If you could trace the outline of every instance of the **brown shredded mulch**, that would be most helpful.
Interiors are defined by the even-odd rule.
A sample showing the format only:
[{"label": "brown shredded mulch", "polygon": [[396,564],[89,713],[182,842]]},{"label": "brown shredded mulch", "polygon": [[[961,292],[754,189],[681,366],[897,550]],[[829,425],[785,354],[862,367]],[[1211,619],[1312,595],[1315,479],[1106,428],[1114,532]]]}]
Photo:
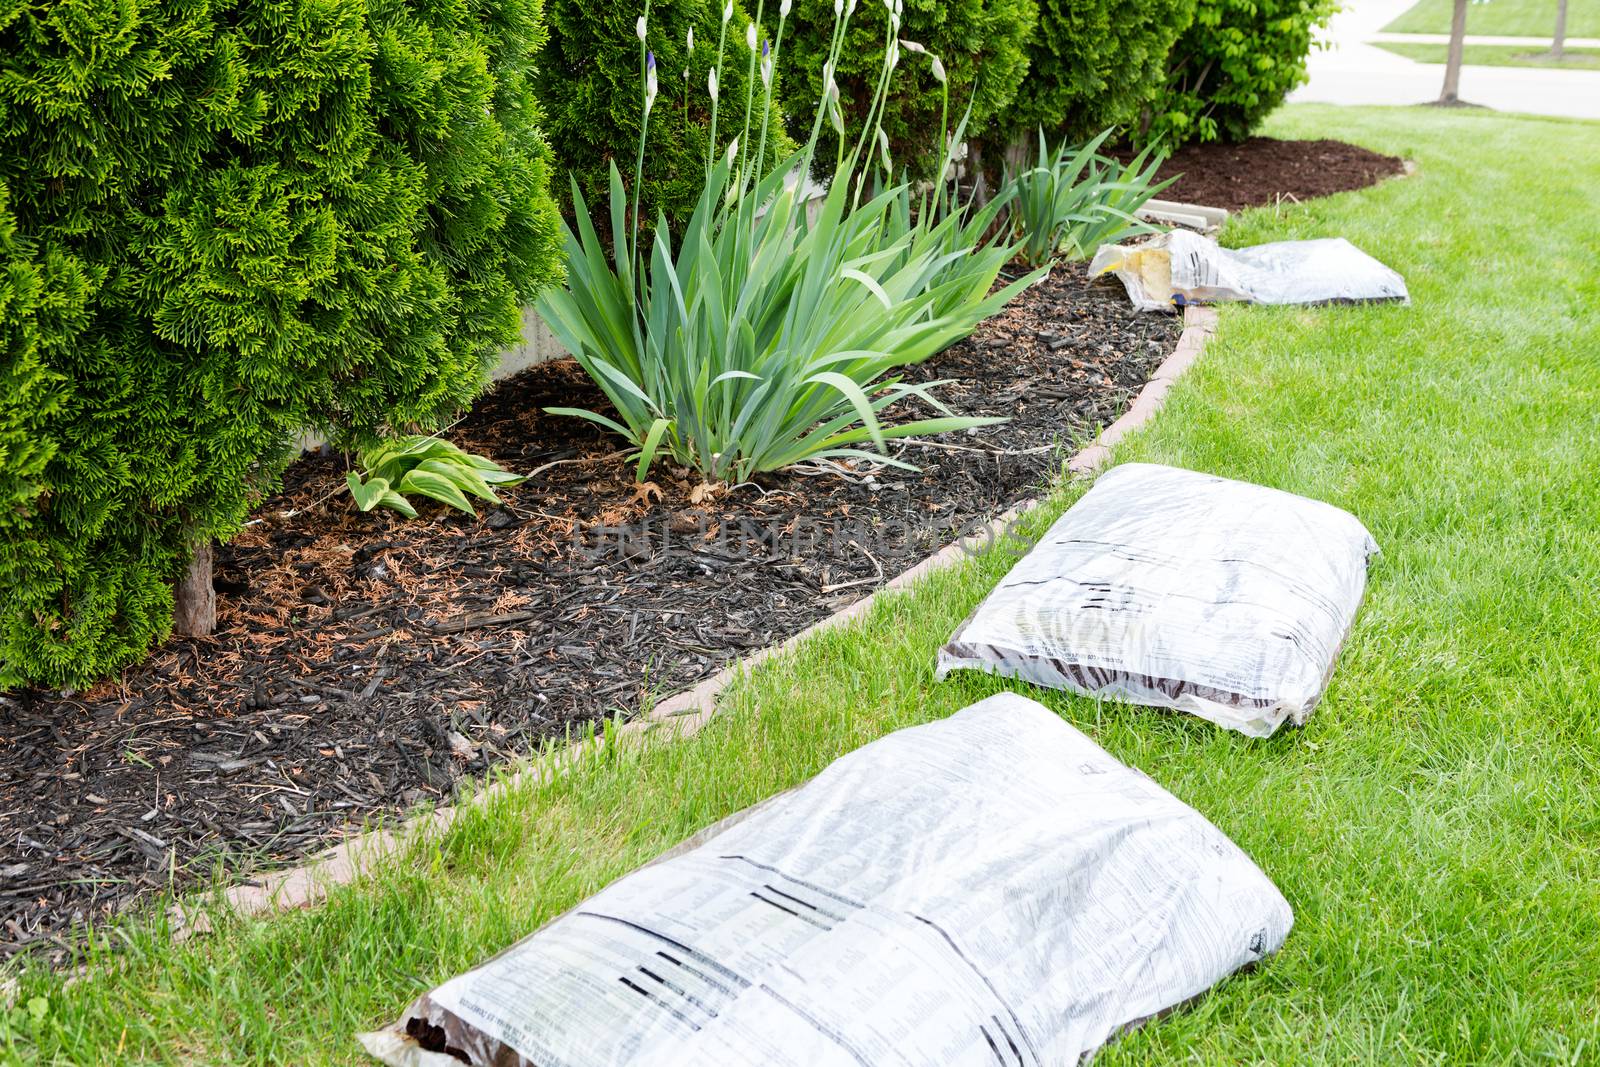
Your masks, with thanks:
[{"label": "brown shredded mulch", "polygon": [[172,639],[142,664],[86,693],[29,692],[0,698],[0,955],[32,947],[65,959],[74,924],[113,915],[151,891],[207,875],[219,861],[234,869],[305,856],[370,817],[449,797],[459,781],[567,731],[697,682],[740,654],[779,641],[858,598],[1052,479],[1070,449],[1120,414],[1176,340],[1175,318],[1133,314],[1120,284],[1087,284],[1081,267],[1061,268],[961,343],[907,374],[916,380],[955,379],[938,393],[958,413],[1010,415],[1011,423],[892,447],[922,473],[864,466],[783,473],[704,500],[687,471],[656,470],[651,486],[637,490],[615,440],[584,421],[545,413],[548,404],[603,408],[602,398],[572,361],[541,365],[497,386],[449,437],[531,477],[476,519],[430,507],[419,521],[356,511],[343,487],[344,460],[310,455],[289,468],[283,490],[218,557],[219,629],[213,641]]},{"label": "brown shredded mulch", "polygon": [[1253,136],[1240,143],[1187,144],[1174,153],[1158,172],[1161,179],[1180,174],[1179,180],[1160,194],[1163,199],[1225,208],[1232,210],[1303,200],[1366,187],[1404,171],[1404,161],[1337,140],[1282,140]]}]

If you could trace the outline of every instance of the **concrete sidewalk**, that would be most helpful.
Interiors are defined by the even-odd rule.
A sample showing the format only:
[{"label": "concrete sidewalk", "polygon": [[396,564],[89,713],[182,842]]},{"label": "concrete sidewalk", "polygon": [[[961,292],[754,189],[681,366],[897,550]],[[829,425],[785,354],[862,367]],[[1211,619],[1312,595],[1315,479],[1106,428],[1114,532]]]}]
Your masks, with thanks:
[{"label": "concrete sidewalk", "polygon": [[[1476,45],[1525,47],[1532,52],[1547,51],[1551,43],[1551,37],[1539,37],[1466,34],[1463,41],[1467,45]],[[1449,34],[1376,32],[1365,37],[1366,42],[1433,44],[1449,44]],[[1565,40],[1565,47],[1572,49],[1600,48],[1600,38],[1568,36]]]},{"label": "concrete sidewalk", "polygon": [[[1433,102],[1440,94],[1445,66],[1417,63],[1367,43],[1382,34],[1382,28],[1409,7],[1414,0],[1349,0],[1348,6],[1336,15],[1321,37],[1329,47],[1314,50],[1308,62],[1309,83],[1291,95],[1290,100],[1367,105],[1401,105]],[[1505,111],[1600,120],[1600,72],[1465,65],[1461,72],[1460,96],[1463,101]],[[1423,35],[1410,35],[1401,39],[1417,40]]]}]

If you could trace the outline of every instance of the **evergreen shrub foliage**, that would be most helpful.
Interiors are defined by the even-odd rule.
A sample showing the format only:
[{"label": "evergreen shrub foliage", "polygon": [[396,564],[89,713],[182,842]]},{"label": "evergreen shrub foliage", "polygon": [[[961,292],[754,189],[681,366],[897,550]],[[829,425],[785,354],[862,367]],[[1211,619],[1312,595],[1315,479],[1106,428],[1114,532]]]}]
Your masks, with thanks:
[{"label": "evergreen shrub foliage", "polygon": [[[951,123],[970,106],[968,134],[983,138],[1020,92],[1031,92],[1025,80],[1029,70],[1028,47],[1038,13],[1037,0],[899,0],[899,37],[925,48],[923,55],[903,48],[884,103],[881,125],[889,140],[894,166],[926,177],[941,154],[935,138],[944,121],[945,95],[932,63],[937,58],[947,76]],[[827,59],[833,18],[833,0],[795,0],[789,27],[789,64],[780,95],[791,123],[807,123],[825,88],[822,69]],[[846,131],[859,131],[867,123],[885,52],[885,7],[876,0],[860,0],[835,71]],[[829,171],[838,152],[830,130],[824,130],[815,168],[820,174]]]},{"label": "evergreen shrub foliage", "polygon": [[227,538],[281,471],[296,435],[308,427],[352,443],[438,423],[479,390],[487,362],[518,335],[521,305],[559,276],[558,228],[526,62],[542,42],[539,0],[84,0],[47,4],[0,0],[0,176],[9,200],[0,217],[0,330],[8,341],[0,394],[0,684],[82,685],[137,658],[171,626],[171,583],[201,539]]},{"label": "evergreen shrub foliage", "polygon": [[1177,41],[1169,57],[1167,86],[1162,97],[1152,108],[1146,139],[1165,138],[1172,146],[1190,140],[1242,140],[1304,80],[1315,28],[1325,25],[1339,7],[1338,0],[1199,0],[1193,21]]},{"label": "evergreen shrub foliage", "polygon": [[[590,0],[546,0],[549,40],[538,57],[534,89],[544,113],[544,128],[557,165],[555,187],[564,195],[572,178],[589,204],[604,203],[608,195],[610,166],[631,174],[641,130],[642,86],[637,20],[645,12],[645,0],[601,4]],[[657,58],[660,95],[648,125],[640,203],[641,222],[649,227],[663,212],[674,225],[685,223],[699,197],[709,164],[710,106],[707,79],[716,62],[724,0],[650,0],[649,45]],[[742,116],[747,96],[759,97],[763,89],[751,69],[745,39],[752,20],[743,5],[735,2],[727,24],[720,101],[719,141],[741,132],[729,126]],[[780,108],[769,117],[769,146],[780,158],[794,148],[784,132]],[[687,47],[691,28],[694,48]]]},{"label": "evergreen shrub foliage", "polygon": [[1109,127],[1130,127],[1137,124],[1148,107],[1162,97],[1171,47],[1193,20],[1197,0],[1039,0],[1038,22],[1028,48],[1029,72],[1002,121],[1006,134],[1031,139],[1040,127],[1069,141],[1082,141]]}]

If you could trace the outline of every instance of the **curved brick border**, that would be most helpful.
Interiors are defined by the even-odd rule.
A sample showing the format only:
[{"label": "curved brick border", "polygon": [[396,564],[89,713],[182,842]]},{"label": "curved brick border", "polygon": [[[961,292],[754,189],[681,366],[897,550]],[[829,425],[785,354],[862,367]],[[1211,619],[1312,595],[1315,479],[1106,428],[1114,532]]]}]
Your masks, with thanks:
[{"label": "curved brick border", "polygon": [[[419,836],[444,829],[453,821],[458,807],[443,807],[387,828],[366,832],[317,854],[299,867],[271,872],[223,891],[223,899],[241,914],[252,915],[315,904],[334,886],[353,881],[365,871],[411,844]],[[666,729],[678,737],[698,732],[715,714],[716,697],[736,678],[771,656],[790,650],[815,633],[836,627],[867,613],[880,595],[910,586],[932,570],[951,565],[997,536],[1040,502],[1034,499],[1013,507],[976,532],[948,546],[894,578],[872,594],[782,642],[744,657],[692,688],[664,700],[643,717],[625,723],[615,732],[621,737]],[[1150,420],[1163,403],[1174,382],[1197,360],[1216,327],[1217,311],[1204,307],[1184,308],[1184,328],[1173,352],[1163,361],[1124,414],[1069,460],[1067,467],[1076,476],[1090,476],[1108,464],[1115,444]],[[496,782],[463,804],[479,804],[529,777],[559,774],[589,747],[603,742],[599,739],[571,744]],[[179,904],[170,912],[176,937],[210,929],[204,909]]]}]

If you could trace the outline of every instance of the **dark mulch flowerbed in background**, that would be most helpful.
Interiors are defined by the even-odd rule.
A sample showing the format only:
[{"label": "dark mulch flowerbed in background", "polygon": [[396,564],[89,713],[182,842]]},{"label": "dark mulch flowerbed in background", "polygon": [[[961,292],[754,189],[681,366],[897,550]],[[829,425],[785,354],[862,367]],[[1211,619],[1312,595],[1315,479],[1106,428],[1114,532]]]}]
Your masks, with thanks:
[{"label": "dark mulch flowerbed in background", "polygon": [[1010,424],[894,448],[924,471],[820,469],[768,477],[706,501],[686,473],[657,469],[652,486],[637,492],[614,440],[584,421],[544,414],[546,405],[603,407],[602,397],[570,360],[536,367],[494,388],[449,437],[531,477],[478,519],[434,510],[410,523],[391,513],[358,514],[344,491],[342,458],[307,456],[288,470],[283,493],[259,507],[256,522],[219,553],[220,627],[214,641],[173,640],[118,680],[82,694],[32,693],[0,699],[0,954],[41,946],[64,954],[72,923],[112,915],[148,892],[226,864],[292,859],[321,848],[364,818],[450,797],[457,781],[574,728],[694,683],[742,653],[777,642],[864,595],[982,520],[1035,493],[1059,470],[1068,449],[1119,415],[1176,341],[1175,318],[1133,313],[1119,283],[1088,284],[1081,267],[1062,268],[960,344],[907,374],[916,380],[956,379],[939,393],[959,413],[1011,416]]},{"label": "dark mulch flowerbed in background", "polygon": [[1183,176],[1159,195],[1164,199],[1237,210],[1250,207],[1297,201],[1368,186],[1404,171],[1404,161],[1336,140],[1281,140],[1254,136],[1238,144],[1217,142],[1184,145],[1160,168],[1161,179],[1177,174]]}]

